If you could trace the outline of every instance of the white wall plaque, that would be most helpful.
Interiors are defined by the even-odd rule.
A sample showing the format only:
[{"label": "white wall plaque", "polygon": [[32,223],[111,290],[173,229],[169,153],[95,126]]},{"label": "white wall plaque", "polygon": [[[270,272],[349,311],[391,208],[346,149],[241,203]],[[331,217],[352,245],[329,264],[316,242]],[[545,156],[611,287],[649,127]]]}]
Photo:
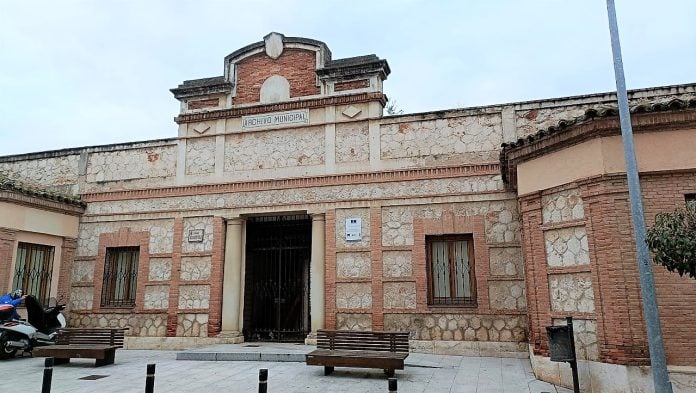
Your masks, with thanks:
[{"label": "white wall plaque", "polygon": [[358,241],[362,239],[361,234],[361,218],[359,217],[346,218],[345,229],[346,241]]},{"label": "white wall plaque", "polygon": [[188,236],[187,238],[188,242],[202,242],[204,238],[204,229],[192,229],[188,231]]},{"label": "white wall plaque", "polygon": [[309,123],[309,109],[298,110],[285,112],[277,112],[258,115],[242,116],[242,129],[249,129],[274,126],[278,125],[302,123],[307,124]]}]

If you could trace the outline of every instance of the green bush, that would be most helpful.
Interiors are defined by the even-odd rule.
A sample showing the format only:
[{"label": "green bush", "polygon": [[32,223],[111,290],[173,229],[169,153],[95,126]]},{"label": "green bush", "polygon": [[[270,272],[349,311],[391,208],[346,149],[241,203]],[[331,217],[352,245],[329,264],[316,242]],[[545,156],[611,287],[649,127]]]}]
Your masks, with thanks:
[{"label": "green bush", "polygon": [[696,279],[696,203],[689,203],[685,209],[679,209],[670,213],[660,213],[656,215],[655,224],[647,232],[647,240],[648,246],[652,253],[654,262],[664,266],[671,272],[677,272],[682,276],[686,274],[692,278]]}]

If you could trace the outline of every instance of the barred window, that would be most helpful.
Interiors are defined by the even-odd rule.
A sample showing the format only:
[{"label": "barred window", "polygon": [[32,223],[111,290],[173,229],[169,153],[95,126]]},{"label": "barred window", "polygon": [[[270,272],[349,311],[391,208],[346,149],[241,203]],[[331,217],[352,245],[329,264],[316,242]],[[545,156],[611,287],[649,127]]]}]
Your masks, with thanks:
[{"label": "barred window", "polygon": [[476,291],[474,267],[473,240],[471,236],[461,235],[448,235],[444,236],[426,236],[426,247],[428,279],[428,304],[435,305],[476,306]]},{"label": "barred window", "polygon": [[696,193],[692,194],[685,194],[685,199],[687,207],[688,206],[694,204],[696,204]]},{"label": "barred window", "polygon": [[106,249],[106,257],[101,298],[101,307],[133,307],[135,304],[138,268],[139,252],[139,247],[117,247]]},{"label": "barred window", "polygon": [[15,264],[14,281],[13,289],[21,289],[27,294],[33,295],[45,304],[47,303],[50,291],[54,254],[54,247],[45,245],[19,242],[17,250],[17,256]]}]

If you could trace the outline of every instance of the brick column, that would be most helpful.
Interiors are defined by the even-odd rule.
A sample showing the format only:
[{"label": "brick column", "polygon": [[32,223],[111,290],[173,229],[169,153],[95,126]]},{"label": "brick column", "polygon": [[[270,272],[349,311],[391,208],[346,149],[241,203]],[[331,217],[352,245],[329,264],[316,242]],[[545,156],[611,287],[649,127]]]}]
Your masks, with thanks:
[{"label": "brick column", "polygon": [[636,263],[627,187],[625,177],[618,178],[610,176],[600,179],[594,179],[583,186],[582,197],[586,205],[588,239],[590,244],[591,262],[595,284],[598,339],[600,343],[600,361],[611,363],[639,365],[649,364],[649,359],[642,307],[639,278]]},{"label": "brick column", "polygon": [[211,282],[209,310],[208,337],[216,336],[221,331],[222,303],[223,269],[225,245],[225,223],[223,217],[215,217],[214,221],[213,253],[211,259]]},{"label": "brick column", "polygon": [[330,210],[325,213],[326,237],[325,274],[325,327],[328,329],[335,329],[336,325],[336,210]]},{"label": "brick column", "polygon": [[172,258],[169,297],[169,305],[168,312],[166,337],[176,337],[177,326],[178,322],[177,318],[177,314],[179,299],[179,292],[180,276],[183,235],[183,218],[176,218],[173,225],[173,235]]},{"label": "brick column", "polygon": [[552,323],[546,260],[544,235],[541,227],[542,223],[542,214],[541,195],[537,193],[520,198],[520,212],[522,220],[523,247],[525,266],[525,275],[529,332],[529,341],[534,347],[534,354],[547,356],[548,348],[545,327]]},{"label": "brick column", "polygon": [[58,277],[57,278],[57,299],[59,304],[67,304],[69,300],[71,281],[71,277],[72,267],[76,251],[77,243],[77,239],[71,238],[63,238],[63,242],[61,248],[61,264]]},{"label": "brick column", "polygon": [[384,299],[383,274],[382,256],[381,211],[381,206],[370,208],[371,256],[372,298],[372,330],[383,330],[384,326],[384,311],[383,307]]}]

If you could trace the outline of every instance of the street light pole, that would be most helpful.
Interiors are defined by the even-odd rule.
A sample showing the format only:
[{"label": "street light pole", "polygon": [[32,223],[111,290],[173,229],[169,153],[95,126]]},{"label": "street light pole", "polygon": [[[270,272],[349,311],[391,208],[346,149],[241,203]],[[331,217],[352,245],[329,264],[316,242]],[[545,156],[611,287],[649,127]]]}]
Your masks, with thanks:
[{"label": "street light pole", "polygon": [[646,241],[644,215],[633,137],[619,38],[614,0],[607,0],[607,6],[615,75],[621,128],[625,159],[632,219],[635,238],[636,254],[640,278],[642,299],[643,303],[653,379],[656,393],[672,393],[672,389],[667,368],[659,317],[651,262],[648,247]]}]

